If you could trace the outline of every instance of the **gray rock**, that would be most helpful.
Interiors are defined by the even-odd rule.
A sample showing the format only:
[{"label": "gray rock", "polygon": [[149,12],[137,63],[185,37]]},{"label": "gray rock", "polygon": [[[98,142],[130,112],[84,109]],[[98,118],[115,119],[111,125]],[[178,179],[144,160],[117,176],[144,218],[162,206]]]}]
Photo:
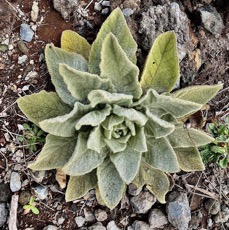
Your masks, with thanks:
[{"label": "gray rock", "polygon": [[218,212],[219,214],[219,212],[221,208],[220,202],[216,200],[210,199],[209,199],[205,201],[204,206],[206,210],[207,211],[209,211],[207,212],[213,215],[216,215]]},{"label": "gray rock", "polygon": [[128,17],[132,15],[134,12],[134,10],[130,8],[126,8],[122,10],[122,11],[124,15],[124,16]]},{"label": "gray rock", "polygon": [[103,223],[97,222],[96,223],[89,227],[88,230],[106,230],[106,228],[101,224]]},{"label": "gray rock", "polygon": [[52,225],[50,225],[46,226],[43,230],[57,230],[58,228],[56,226]]},{"label": "gray rock", "polygon": [[106,220],[108,216],[107,215],[106,211],[99,209],[95,211],[95,216],[97,220],[98,221],[102,221]]},{"label": "gray rock", "polygon": [[146,191],[143,191],[138,195],[130,199],[130,202],[136,213],[143,213],[141,214],[147,213],[152,206],[156,201],[156,198],[150,193]]},{"label": "gray rock", "polygon": [[110,7],[110,1],[103,1],[102,4],[102,6],[109,7]]},{"label": "gray rock", "polygon": [[34,187],[34,191],[39,199],[42,200],[46,199],[48,195],[48,187],[46,187],[38,185],[39,186]]},{"label": "gray rock", "polygon": [[135,196],[139,195],[142,190],[141,188],[137,188],[137,186],[133,184],[129,184],[128,187],[128,193],[133,196]]},{"label": "gray rock", "polygon": [[0,183],[0,202],[6,202],[10,199],[11,195],[11,190],[10,192],[9,184]]},{"label": "gray rock", "polygon": [[102,6],[101,3],[95,2],[94,9],[94,10],[99,12],[100,11],[102,10]]},{"label": "gray rock", "polygon": [[76,218],[75,216],[75,221],[78,227],[82,227],[83,226],[85,222],[85,218],[81,216],[77,216]]},{"label": "gray rock", "polygon": [[41,183],[43,180],[46,174],[46,171],[44,170],[40,171],[33,171],[32,174],[33,178],[37,183]]},{"label": "gray rock", "polygon": [[10,182],[10,188],[12,192],[16,192],[20,190],[21,188],[21,180],[20,176],[17,172],[13,172],[11,173]]},{"label": "gray rock", "polygon": [[135,220],[133,224],[132,223],[133,230],[149,230],[150,228],[148,224],[142,221],[136,220]]},{"label": "gray rock", "polygon": [[34,34],[34,32],[30,27],[30,25],[26,24],[22,23],[24,24],[21,24],[20,31],[20,35],[21,39],[27,42],[31,42],[33,38]]},{"label": "gray rock", "polygon": [[188,229],[188,225],[191,219],[191,212],[189,206],[188,198],[186,193],[185,193],[174,192],[169,195],[169,199],[166,207],[168,215],[168,219],[171,224],[179,230],[186,230]]},{"label": "gray rock", "polygon": [[60,225],[64,223],[65,219],[64,217],[60,217],[59,219],[58,217],[57,223]]},{"label": "gray rock", "polygon": [[163,212],[159,209],[152,209],[149,214],[149,215],[148,219],[150,227],[153,228],[160,228],[167,224],[168,224],[168,222],[167,218]]},{"label": "gray rock", "polygon": [[1,227],[6,223],[7,219],[8,212],[6,208],[6,204],[4,203],[0,203],[0,227]]},{"label": "gray rock", "polygon": [[79,6],[79,4],[78,0],[53,0],[53,5],[55,9],[59,12],[60,12],[61,16],[66,20],[70,18],[71,14],[74,13],[75,9],[76,11]]},{"label": "gray rock", "polygon": [[85,221],[88,222],[93,222],[95,220],[95,216],[94,215],[88,208],[84,208],[83,212],[84,210]]},{"label": "gray rock", "polygon": [[22,64],[26,62],[28,58],[28,56],[26,55],[22,55],[24,56],[19,56],[18,59],[18,64]]},{"label": "gray rock", "polygon": [[142,18],[139,29],[139,32],[144,35],[143,43],[142,44],[145,49],[149,50],[157,36],[163,32],[174,30],[177,36],[179,61],[181,61],[189,51],[190,40],[189,33],[189,26],[190,22],[186,14],[180,10],[179,5],[174,2],[169,4],[154,6],[150,6],[147,11],[142,13]]},{"label": "gray rock", "polygon": [[223,21],[220,14],[217,12],[216,8],[213,7],[209,5],[207,6],[201,7],[199,10],[203,26],[204,26],[204,28],[210,32],[215,35],[220,35],[224,27]]},{"label": "gray rock", "polygon": [[104,8],[101,13],[103,15],[107,15],[109,12],[109,8]]},{"label": "gray rock", "polygon": [[116,225],[115,221],[111,220],[113,221],[110,221],[107,225],[107,230],[121,230],[121,228],[120,228]]}]

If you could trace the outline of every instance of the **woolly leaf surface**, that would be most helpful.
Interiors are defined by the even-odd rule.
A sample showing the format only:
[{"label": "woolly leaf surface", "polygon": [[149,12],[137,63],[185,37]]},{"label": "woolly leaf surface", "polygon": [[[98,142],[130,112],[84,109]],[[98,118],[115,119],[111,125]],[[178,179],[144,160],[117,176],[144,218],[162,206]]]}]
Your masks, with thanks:
[{"label": "woolly leaf surface", "polygon": [[69,52],[74,52],[81,55],[87,60],[89,59],[89,55],[91,48],[90,44],[89,44],[85,38],[81,36],[77,33],[71,30],[66,30],[62,32],[61,41],[61,48]]},{"label": "woolly leaf surface", "polygon": [[87,73],[89,72],[83,72],[70,67],[65,64],[60,64],[59,67],[59,71],[64,80],[65,84],[67,85],[67,89],[68,89],[72,96],[78,100],[85,100],[90,92],[93,90],[97,89],[101,89],[110,91],[114,91],[111,89],[113,88],[109,79],[103,79],[98,76],[98,75]]},{"label": "woolly leaf surface", "polygon": [[89,105],[85,105],[78,102],[76,102],[72,111],[68,114],[61,116],[59,116],[41,121],[39,124],[42,129],[47,132],[54,135],[59,136],[66,137],[70,137],[74,135],[76,131],[75,126],[76,122],[77,124],[77,119],[78,119],[86,113],[90,111],[91,109]]},{"label": "woolly leaf surface", "polygon": [[100,70],[99,66],[101,59],[101,55],[100,57],[103,42],[105,38],[110,32],[113,33],[116,38],[117,38],[120,45],[130,60],[135,64],[136,62],[136,57],[137,45],[131,34],[124,17],[122,11],[118,8],[112,12],[106,20],[101,27],[99,32],[97,35],[96,39],[92,45],[89,60],[89,70],[91,73],[100,74]]},{"label": "woolly leaf surface", "polygon": [[144,90],[151,88],[155,89],[158,93],[166,92],[170,92],[173,88],[175,84],[179,77],[179,64],[176,43],[176,36],[174,32],[171,31],[160,34],[155,40],[147,58],[143,71],[140,83]]},{"label": "woolly leaf surface", "polygon": [[139,170],[141,159],[141,152],[139,152],[135,150],[129,145],[127,145],[126,149],[123,151],[118,153],[114,153],[110,155],[111,160],[115,166],[118,172],[123,181],[124,181],[128,184],[134,179]]},{"label": "woolly leaf surface", "polygon": [[79,119],[74,127],[78,130],[83,126],[86,125],[96,126],[103,122],[110,113],[111,109],[112,108],[108,105],[106,105],[104,109],[99,110],[90,112],[88,113],[84,116]]},{"label": "woolly leaf surface", "polygon": [[130,107],[131,103],[132,105],[133,96],[131,95],[122,94],[118,93],[112,93],[102,90],[92,90],[88,95],[88,100],[90,101],[90,105],[93,107],[94,107],[99,104],[117,104],[117,105]]},{"label": "woolly leaf surface", "polygon": [[102,200],[103,200],[107,207],[111,208],[112,209],[117,206],[120,201],[122,197],[126,187],[124,182],[121,178],[117,170],[114,165],[108,157],[98,168],[97,171],[98,185]]},{"label": "woolly leaf surface", "polygon": [[136,135],[130,137],[130,140],[129,138],[128,143],[134,151],[140,152],[143,153],[141,152],[145,152],[147,151],[146,136],[145,138],[144,128],[141,128],[137,127],[136,130]]},{"label": "woolly leaf surface", "polygon": [[148,110],[146,110],[146,113],[148,117],[148,122],[146,123],[145,130],[146,135],[150,136],[154,136],[157,139],[163,137],[164,137],[170,134],[174,131],[175,127],[174,125],[158,117],[153,114]]},{"label": "woolly leaf surface", "polygon": [[197,148],[193,147],[188,147],[190,148],[174,148],[174,149],[176,153],[180,168],[184,171],[188,172],[193,171],[201,171],[205,169],[202,159],[199,152]]},{"label": "woolly leaf surface", "polygon": [[145,163],[143,167],[144,167],[145,173],[145,180],[147,185],[147,189],[153,194],[154,194],[160,203],[166,203],[165,198],[165,196],[169,190],[169,186],[170,184],[167,176],[166,175],[166,174],[159,170],[155,169],[149,165]]},{"label": "woolly leaf surface", "polygon": [[120,106],[116,105],[114,105],[113,109],[113,113],[119,116],[124,117],[135,123],[136,123],[141,126],[144,126],[146,124],[147,120],[147,116],[140,112],[132,108],[124,108]]},{"label": "woolly leaf surface", "polygon": [[64,173],[68,175],[74,176],[78,176],[83,175],[90,172],[94,169],[98,167],[103,161],[107,154],[107,152],[106,151],[102,151],[99,153],[95,151],[88,149],[87,148],[87,136],[81,133],[78,135],[77,145],[71,157],[68,162],[63,168]]},{"label": "woolly leaf surface", "polygon": [[147,140],[148,152],[145,153],[145,158],[146,162],[154,168],[158,169],[165,172],[179,172],[180,170],[177,159],[176,155],[172,147],[166,138],[162,138],[156,139],[152,137],[147,137]]},{"label": "woolly leaf surface", "polygon": [[101,149],[106,145],[104,141],[104,139],[101,133],[101,128],[102,127],[98,126],[94,128],[91,132],[88,139],[87,144],[87,148],[95,151],[99,153],[100,153]]},{"label": "woolly leaf surface", "polygon": [[212,85],[194,86],[186,87],[186,88],[178,90],[171,94],[173,97],[178,98],[184,100],[190,101],[201,104],[205,104],[214,97],[217,93],[222,87],[222,84],[217,84],[219,85]]},{"label": "woolly leaf surface", "polygon": [[71,105],[69,106],[73,106],[76,100],[71,94],[68,90],[66,85],[62,77],[59,72],[59,64],[61,63],[66,64],[71,67],[81,71],[85,71],[86,72],[88,68],[87,65],[87,61],[80,55],[72,52],[68,52],[63,49],[55,47],[53,44],[48,44],[50,45],[46,45],[45,52],[46,61],[49,72],[51,76],[51,80],[55,87],[56,91],[59,96],[65,103]]},{"label": "woolly leaf surface", "polygon": [[169,96],[167,95],[158,94],[155,90],[151,89],[147,91],[146,95],[142,97],[139,101],[135,103],[135,106],[139,104],[143,106],[147,106],[153,114],[153,112],[154,108],[161,108],[170,113],[174,116],[174,117],[179,118],[184,116],[195,112],[201,109],[203,105],[193,102],[187,101]]},{"label": "woolly leaf surface", "polygon": [[49,134],[48,134],[46,138],[46,142],[41,152],[38,156],[35,162],[31,163],[28,167],[34,170],[48,170],[52,169],[61,168],[67,163],[71,156],[75,148],[77,140],[77,137],[70,137],[68,138],[64,137],[60,137]]},{"label": "woolly leaf surface", "polygon": [[141,96],[142,92],[140,84],[138,80],[138,76],[139,72],[138,67],[129,60],[126,54],[122,49],[117,40],[113,34],[108,34],[103,43],[101,54],[101,61],[100,65],[101,73],[101,77],[104,78],[109,79],[112,83],[116,92],[125,94],[129,95],[133,95],[133,97],[137,99]]},{"label": "woolly leaf surface", "polygon": [[58,116],[63,115],[71,111],[72,109],[71,107],[66,104],[60,99],[56,93],[50,92],[50,93],[43,90],[38,93],[37,93],[31,95],[27,95],[16,100],[21,111],[26,115],[28,119],[34,123],[39,126],[39,122],[43,120]]},{"label": "woolly leaf surface", "polygon": [[96,187],[97,183],[97,181],[96,170],[93,170],[93,171],[84,175],[80,176],[70,176],[70,179],[68,183],[66,192],[65,196],[66,196],[65,198],[67,202],[75,200],[82,197],[83,196],[90,190]]},{"label": "woolly leaf surface", "polygon": [[200,146],[205,145],[214,141],[214,138],[213,138],[206,133],[202,131],[196,129],[190,128],[188,129],[178,126],[171,135],[167,136],[167,138],[172,146],[175,148],[176,147],[196,147]]}]

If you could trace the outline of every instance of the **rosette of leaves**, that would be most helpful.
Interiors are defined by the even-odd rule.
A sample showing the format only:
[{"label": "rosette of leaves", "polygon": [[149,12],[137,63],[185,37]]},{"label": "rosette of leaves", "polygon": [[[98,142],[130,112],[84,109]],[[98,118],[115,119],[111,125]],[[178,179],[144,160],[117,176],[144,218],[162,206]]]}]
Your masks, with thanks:
[{"label": "rosette of leaves", "polygon": [[188,171],[203,170],[204,166],[198,151],[197,147],[208,143],[215,139],[200,130],[184,128],[182,121],[186,117],[201,109],[204,104],[217,94],[222,85],[206,86],[194,86],[171,93],[173,88],[179,77],[179,71],[176,44],[176,38],[174,32],[167,32],[160,35],[155,41],[149,53],[141,77],[136,63],[136,55],[137,45],[130,32],[120,9],[115,9],[103,24],[92,46],[84,38],[72,31],[63,31],[60,49],[51,44],[46,45],[45,54],[48,69],[57,93],[44,91],[17,99],[19,107],[28,118],[42,129],[48,133],[44,147],[34,163],[29,164],[30,169],[38,170],[62,169],[64,173],[70,176],[66,192],[66,200],[70,201],[82,197],[91,189],[95,187],[98,200],[110,208],[114,208],[119,202],[126,190],[126,185],[133,183],[140,188],[145,185],[157,198],[160,202],[165,203],[165,195],[169,189],[169,181],[165,173],[179,172],[181,170]]}]

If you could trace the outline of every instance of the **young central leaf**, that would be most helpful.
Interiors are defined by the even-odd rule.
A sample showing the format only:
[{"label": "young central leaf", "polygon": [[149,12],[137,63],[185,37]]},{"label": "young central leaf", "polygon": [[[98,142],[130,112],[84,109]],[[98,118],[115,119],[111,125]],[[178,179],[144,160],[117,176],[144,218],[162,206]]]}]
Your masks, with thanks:
[{"label": "young central leaf", "polygon": [[104,78],[110,79],[113,85],[116,92],[125,94],[132,95],[137,99],[141,97],[142,91],[140,85],[138,81],[138,76],[139,72],[138,67],[131,62],[119,44],[117,38],[110,32],[104,40],[101,53],[101,61],[100,65],[101,73],[101,77]]}]

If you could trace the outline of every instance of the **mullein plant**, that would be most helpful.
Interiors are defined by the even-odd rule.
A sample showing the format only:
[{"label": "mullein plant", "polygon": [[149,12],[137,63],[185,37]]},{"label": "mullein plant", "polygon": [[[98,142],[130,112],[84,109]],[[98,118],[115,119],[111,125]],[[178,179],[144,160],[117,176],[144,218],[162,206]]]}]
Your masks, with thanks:
[{"label": "mullein plant", "polygon": [[92,46],[77,33],[67,30],[62,33],[60,49],[51,44],[46,45],[45,52],[46,61],[53,85],[55,86],[56,92],[47,92],[43,90],[38,93],[22,97],[17,100],[19,107],[29,120],[48,133],[44,147],[35,161],[27,166],[33,170],[42,170],[61,169],[66,174],[70,176],[66,191],[66,201],[71,201],[81,197],[95,187],[98,200],[111,209],[117,206],[126,191],[126,186],[131,183],[135,184],[139,189],[145,186],[161,203],[165,203],[165,196],[169,189],[169,181],[166,173],[175,173],[181,170],[189,172],[193,171],[204,170],[204,166],[197,148],[215,140],[201,130],[185,127],[183,122],[187,116],[201,109],[209,100],[213,98],[222,87],[222,85],[188,87],[171,93],[172,89],[179,78],[179,67],[176,44],[176,35],[171,31],[164,33],[157,37],[150,51],[141,75],[136,64],[136,57],[137,45],[131,34],[121,10],[117,8],[111,13],[102,26]]}]

